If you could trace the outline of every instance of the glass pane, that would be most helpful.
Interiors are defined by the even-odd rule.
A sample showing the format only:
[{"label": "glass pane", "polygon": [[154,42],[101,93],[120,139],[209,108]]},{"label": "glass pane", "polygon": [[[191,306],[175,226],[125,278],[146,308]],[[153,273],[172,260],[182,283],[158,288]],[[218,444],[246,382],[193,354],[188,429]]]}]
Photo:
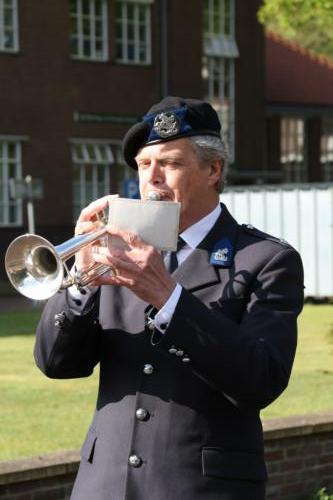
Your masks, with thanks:
[{"label": "glass pane", "polygon": [[149,7],[150,6],[138,6],[139,22],[145,24],[146,22],[147,11]]},{"label": "glass pane", "polygon": [[135,59],[135,48],[134,44],[128,44],[127,53],[127,57],[129,61],[134,61]]},{"label": "glass pane", "polygon": [[90,144],[91,145],[87,145],[86,148],[89,158],[90,161],[92,161],[96,159],[95,150],[94,145]]},{"label": "glass pane", "polygon": [[118,23],[116,26],[116,37],[117,39],[121,39],[122,37],[122,25]]},{"label": "glass pane", "polygon": [[89,5],[90,1],[88,0],[82,0],[82,11],[83,15],[89,15],[90,11]]},{"label": "glass pane", "polygon": [[12,202],[9,206],[9,223],[15,223],[17,220],[17,209],[16,204],[12,204]]},{"label": "glass pane", "polygon": [[140,62],[146,62],[147,60],[147,54],[145,45],[140,45],[139,50],[139,58]]},{"label": "glass pane", "polygon": [[95,44],[95,53],[96,57],[101,58],[103,57],[103,41],[99,39],[96,39]]},{"label": "glass pane", "polygon": [[69,6],[71,15],[72,14],[77,13],[77,0],[70,0],[70,4]]},{"label": "glass pane", "polygon": [[122,44],[120,43],[118,43],[116,47],[116,57],[118,60],[122,60],[123,58]]},{"label": "glass pane", "polygon": [[134,20],[134,5],[130,3],[128,4],[127,5],[127,18],[129,21]]},{"label": "glass pane", "polygon": [[95,24],[95,33],[97,37],[102,37],[103,33],[103,28],[102,30],[103,26],[102,21],[96,21]]},{"label": "glass pane", "polygon": [[17,177],[16,173],[17,167],[16,168],[16,163],[10,163],[8,166],[8,178],[15,178]]},{"label": "glass pane", "polygon": [[4,48],[6,49],[10,49],[14,47],[14,37],[12,32],[7,30],[6,30],[4,34]]},{"label": "glass pane", "polygon": [[123,10],[122,5],[120,2],[117,2],[116,5],[116,18],[118,19],[122,19],[123,15],[122,17]]},{"label": "glass pane", "polygon": [[11,142],[7,144],[9,145],[8,146],[7,149],[8,159],[15,160],[16,160],[16,144]]},{"label": "glass pane", "polygon": [[128,40],[129,40],[133,41],[134,39],[134,25],[132,24],[128,24],[127,29],[127,36]]},{"label": "glass pane", "polygon": [[91,54],[91,50],[90,39],[84,39],[83,42],[83,55],[89,57]]},{"label": "glass pane", "polygon": [[13,26],[13,13],[12,9],[6,8],[4,11],[4,26],[9,28]]},{"label": "glass pane", "polygon": [[231,33],[231,4],[230,0],[225,0],[224,6],[225,4],[224,17],[224,32],[226,35],[230,35]]},{"label": "glass pane", "polygon": [[103,1],[101,0],[95,0],[95,13],[97,16],[101,16],[102,14],[102,7]]},{"label": "glass pane", "polygon": [[78,31],[77,24],[77,18],[72,16],[70,21],[70,25],[71,33],[74,35],[76,35]]},{"label": "glass pane", "polygon": [[140,26],[139,29],[139,41],[141,42],[145,42],[146,38],[146,27],[144,26]]},{"label": "glass pane", "polygon": [[90,22],[89,18],[85,17],[83,19],[83,35],[87,36],[87,38],[90,34]]},{"label": "glass pane", "polygon": [[107,147],[105,146],[100,146],[99,149],[99,153],[102,161],[107,161],[108,159],[107,151]]}]

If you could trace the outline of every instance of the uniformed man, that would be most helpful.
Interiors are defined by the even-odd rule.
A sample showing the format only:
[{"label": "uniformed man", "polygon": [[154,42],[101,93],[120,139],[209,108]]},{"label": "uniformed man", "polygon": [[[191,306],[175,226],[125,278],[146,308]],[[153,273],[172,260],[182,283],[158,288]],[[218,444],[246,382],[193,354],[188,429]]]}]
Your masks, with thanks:
[{"label": "uniformed man", "polygon": [[[127,244],[126,248],[98,247],[94,248],[94,259],[111,267],[114,272],[99,279],[94,286],[86,289],[63,291],[48,301],[38,327],[35,350],[36,365],[49,377],[66,378],[89,376],[100,363],[100,383],[96,410],[81,452],[82,458],[71,500],[263,500],[266,476],[260,410],[274,400],[287,387],[296,348],[296,320],[303,303],[303,275],[300,257],[290,245],[250,227],[238,225],[224,205],[219,203],[219,193],[226,166],[226,155],[217,115],[209,104],[198,100],[169,97],[152,107],[142,121],[131,128],[124,139],[124,158],[131,167],[138,170],[141,195],[144,199],[151,190],[157,191],[161,199],[181,202],[180,230],[181,244],[178,252],[164,261],[160,253],[135,235],[110,228],[110,232],[123,238]],[[91,231],[95,214],[105,203],[105,199],[95,202],[82,211],[77,224],[77,232]],[[87,264],[87,251],[83,250],[77,257],[76,265],[81,269]]]}]

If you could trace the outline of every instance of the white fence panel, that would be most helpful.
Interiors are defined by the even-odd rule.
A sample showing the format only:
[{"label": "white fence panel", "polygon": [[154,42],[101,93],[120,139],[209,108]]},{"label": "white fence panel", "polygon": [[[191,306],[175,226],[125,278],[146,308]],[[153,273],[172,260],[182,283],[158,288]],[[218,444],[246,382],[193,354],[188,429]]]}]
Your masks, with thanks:
[{"label": "white fence panel", "polygon": [[305,292],[307,296],[320,297],[333,297],[333,184],[313,184],[287,185],[229,187],[223,193],[220,198],[227,206],[239,223],[249,223],[261,230],[286,240],[298,250],[302,256],[305,273]]}]

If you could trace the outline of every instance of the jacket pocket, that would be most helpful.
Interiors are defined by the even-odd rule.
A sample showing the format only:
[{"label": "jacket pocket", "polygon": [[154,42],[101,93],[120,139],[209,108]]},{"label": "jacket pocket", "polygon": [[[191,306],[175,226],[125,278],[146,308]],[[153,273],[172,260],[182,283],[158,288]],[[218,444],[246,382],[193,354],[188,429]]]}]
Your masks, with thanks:
[{"label": "jacket pocket", "polygon": [[81,458],[85,459],[88,463],[93,463],[95,448],[97,437],[95,429],[91,428],[90,428],[88,432],[85,440],[81,449]]},{"label": "jacket pocket", "polygon": [[254,453],[233,451],[227,451],[220,448],[206,447],[202,449],[202,461],[203,475],[228,479],[239,479],[257,481],[263,481],[267,480],[267,472],[263,455]]}]

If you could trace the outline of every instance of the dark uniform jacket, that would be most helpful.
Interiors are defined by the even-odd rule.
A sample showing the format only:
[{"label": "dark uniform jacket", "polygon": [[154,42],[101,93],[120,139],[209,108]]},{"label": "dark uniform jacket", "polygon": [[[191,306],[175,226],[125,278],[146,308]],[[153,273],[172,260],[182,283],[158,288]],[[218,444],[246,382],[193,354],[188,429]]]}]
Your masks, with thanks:
[{"label": "dark uniform jacket", "polygon": [[38,366],[50,378],[68,378],[89,376],[100,362],[100,384],[95,414],[81,451],[82,460],[72,495],[72,500],[263,500],[266,475],[263,451],[263,439],[259,411],[275,399],[287,387],[296,347],[296,318],[302,307],[303,297],[303,272],[299,254],[286,243],[258,231],[250,226],[239,226],[223,205],[221,216],[203,241],[173,274],[183,289],[171,322],[163,335],[154,329],[147,317],[149,306],[126,288],[104,286],[81,316],[75,316],[68,306],[66,292],[59,293],[47,303],[37,330],[35,357]]}]

